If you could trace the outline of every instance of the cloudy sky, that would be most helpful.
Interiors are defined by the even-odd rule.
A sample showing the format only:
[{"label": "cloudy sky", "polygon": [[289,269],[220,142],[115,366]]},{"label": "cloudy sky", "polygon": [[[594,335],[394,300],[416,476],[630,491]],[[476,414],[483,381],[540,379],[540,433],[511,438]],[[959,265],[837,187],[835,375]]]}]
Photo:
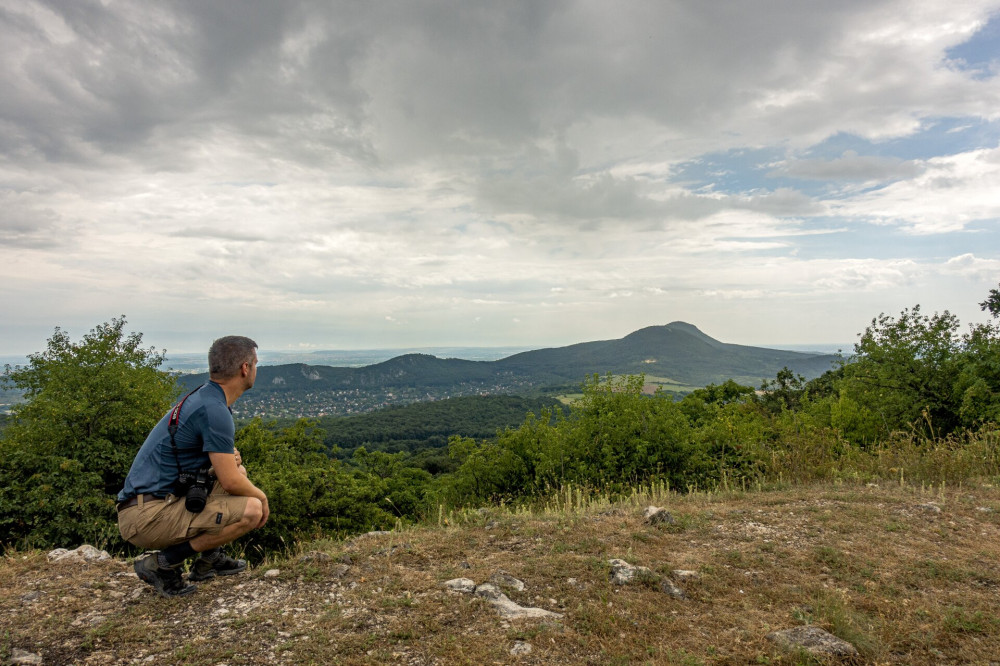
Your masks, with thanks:
[{"label": "cloudy sky", "polygon": [[77,339],[95,325],[123,313],[149,344],[176,352],[201,351],[219,334],[250,334],[266,349],[524,345],[538,347],[620,337],[639,328],[683,319],[722,341],[749,344],[851,343],[875,315],[919,304],[927,311],[952,310],[965,324],[984,320],[978,305],[1000,278],[1000,0],[783,0],[517,1],[273,2],[0,0],[0,354],[38,351],[57,325]]}]

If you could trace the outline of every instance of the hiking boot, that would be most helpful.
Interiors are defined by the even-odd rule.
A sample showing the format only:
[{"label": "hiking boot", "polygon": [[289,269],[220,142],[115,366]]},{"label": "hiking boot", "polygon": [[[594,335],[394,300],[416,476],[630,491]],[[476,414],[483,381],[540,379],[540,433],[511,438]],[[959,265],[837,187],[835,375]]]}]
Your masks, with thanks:
[{"label": "hiking boot", "polygon": [[197,589],[195,585],[186,584],[183,580],[180,567],[163,568],[158,565],[157,554],[153,553],[135,561],[134,570],[141,580],[154,586],[161,596],[170,597],[186,595],[192,593]]},{"label": "hiking boot", "polygon": [[231,558],[218,550],[203,553],[195,560],[188,576],[188,581],[202,581],[210,579],[218,575],[223,576],[237,574],[246,569],[248,563],[244,560]]}]

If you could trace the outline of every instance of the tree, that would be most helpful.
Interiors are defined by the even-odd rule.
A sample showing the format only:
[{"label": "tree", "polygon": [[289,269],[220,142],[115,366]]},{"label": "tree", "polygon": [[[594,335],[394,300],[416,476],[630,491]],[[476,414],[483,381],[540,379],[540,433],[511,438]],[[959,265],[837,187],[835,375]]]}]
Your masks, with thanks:
[{"label": "tree", "polygon": [[761,382],[761,405],[773,414],[779,414],[786,410],[795,410],[799,408],[805,392],[806,382],[804,376],[795,374],[786,365],[777,374],[775,380]]},{"label": "tree", "polygon": [[918,304],[895,318],[882,314],[875,318],[856,343],[854,358],[844,366],[839,398],[834,410],[834,423],[849,440],[863,445],[886,438],[893,431],[910,430],[932,437],[949,433],[960,425],[959,404],[955,389],[962,367],[962,340],[958,333],[958,319],[947,311],[929,316],[922,314]]},{"label": "tree", "polygon": [[994,321],[973,325],[969,333],[963,337],[963,365],[956,392],[960,400],[959,416],[964,426],[974,427],[989,422],[1000,423],[1000,322],[996,321],[1000,316],[1000,289],[993,289],[986,300],[980,304],[981,310],[989,312]]},{"label": "tree", "polygon": [[117,531],[114,504],[135,454],[151,428],[167,410],[178,392],[174,376],[158,369],[166,353],[142,347],[142,334],[125,332],[125,316],[94,327],[80,342],[73,342],[68,334],[57,327],[44,351],[30,355],[27,366],[7,367],[4,382],[23,391],[25,402],[15,406],[0,441],[0,530],[7,542],[30,546],[67,546],[82,542],[105,544],[115,538]]},{"label": "tree", "polygon": [[992,317],[996,318],[1000,317],[1000,288],[990,290],[987,299],[979,304],[982,310],[990,313]]}]

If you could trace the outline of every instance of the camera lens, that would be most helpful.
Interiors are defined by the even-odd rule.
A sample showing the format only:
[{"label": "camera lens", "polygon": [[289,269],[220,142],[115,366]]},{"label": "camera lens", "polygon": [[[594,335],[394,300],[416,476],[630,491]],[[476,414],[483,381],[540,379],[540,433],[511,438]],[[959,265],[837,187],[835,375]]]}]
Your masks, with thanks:
[{"label": "camera lens", "polygon": [[199,486],[193,486],[187,493],[185,501],[185,508],[192,513],[199,513],[206,507],[208,493],[206,488]]}]

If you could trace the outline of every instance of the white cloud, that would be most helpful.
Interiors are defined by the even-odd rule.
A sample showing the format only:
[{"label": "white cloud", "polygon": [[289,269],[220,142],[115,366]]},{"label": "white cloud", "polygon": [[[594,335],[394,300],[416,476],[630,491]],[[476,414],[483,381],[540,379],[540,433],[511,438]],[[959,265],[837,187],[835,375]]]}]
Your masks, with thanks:
[{"label": "white cloud", "polygon": [[994,258],[988,259],[980,258],[972,253],[966,253],[947,260],[942,267],[942,273],[955,275],[987,283],[1000,280],[1000,259]]},{"label": "white cloud", "polygon": [[1000,219],[1000,197],[996,196],[1000,188],[1000,148],[984,148],[968,152],[929,159],[924,164],[924,170],[917,176],[850,199],[841,204],[830,206],[839,214],[872,219],[881,223],[898,224],[913,234],[939,234],[964,230],[972,221],[994,221]]}]

